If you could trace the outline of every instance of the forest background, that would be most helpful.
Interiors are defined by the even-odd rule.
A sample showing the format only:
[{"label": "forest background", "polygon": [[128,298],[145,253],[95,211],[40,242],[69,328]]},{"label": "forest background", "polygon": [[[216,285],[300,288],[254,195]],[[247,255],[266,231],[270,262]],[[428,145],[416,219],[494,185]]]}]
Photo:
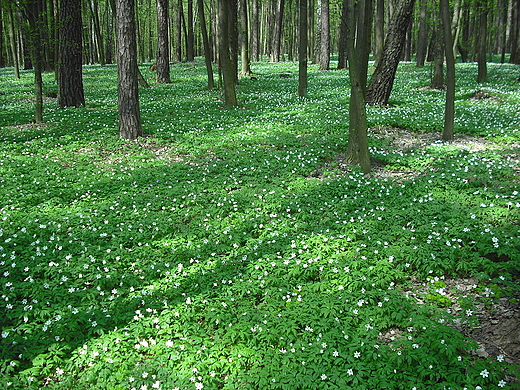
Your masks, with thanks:
[{"label": "forest background", "polygon": [[1,179],[0,272],[1,293],[0,384],[6,388],[105,389],[321,388],[325,389],[518,388],[519,336],[519,191],[518,1],[244,1],[114,2],[111,1],[2,1],[0,22]]}]

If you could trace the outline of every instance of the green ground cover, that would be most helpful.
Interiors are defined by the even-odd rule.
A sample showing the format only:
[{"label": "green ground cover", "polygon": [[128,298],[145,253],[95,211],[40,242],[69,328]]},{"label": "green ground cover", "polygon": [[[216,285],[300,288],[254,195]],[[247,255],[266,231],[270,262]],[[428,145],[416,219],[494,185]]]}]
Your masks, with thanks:
[{"label": "green ground cover", "polygon": [[[519,185],[520,99],[517,66],[489,64],[489,83],[476,85],[476,64],[457,64],[456,133],[486,141],[486,147],[476,150],[435,142],[412,148],[398,148],[379,133],[388,128],[421,134],[442,131],[444,92],[427,90],[431,69],[401,63],[389,108],[369,107],[370,147],[382,175],[365,176],[356,168],[346,169],[339,160],[348,139],[348,74],[343,71],[320,72],[310,66],[308,99],[296,97],[297,63],[253,63],[256,79],[243,79],[238,87],[239,109],[224,110],[219,91],[207,91],[203,63],[173,65],[171,84],[140,90],[143,127],[148,136],[137,141],[120,141],[118,137],[116,66],[84,66],[86,108],[58,109],[54,98],[45,98],[45,125],[28,124],[33,118],[32,73],[23,71],[21,80],[13,79],[11,69],[0,69],[0,382],[2,388],[97,389],[479,389],[519,388],[517,366],[504,354],[480,357],[475,343],[458,330],[462,324],[475,324],[477,307],[491,308],[499,298],[517,303],[520,270]],[[446,279],[470,278],[476,282],[469,292],[447,291]],[[52,75],[46,74],[45,93],[58,91]],[[154,78],[143,64],[145,77]]]}]

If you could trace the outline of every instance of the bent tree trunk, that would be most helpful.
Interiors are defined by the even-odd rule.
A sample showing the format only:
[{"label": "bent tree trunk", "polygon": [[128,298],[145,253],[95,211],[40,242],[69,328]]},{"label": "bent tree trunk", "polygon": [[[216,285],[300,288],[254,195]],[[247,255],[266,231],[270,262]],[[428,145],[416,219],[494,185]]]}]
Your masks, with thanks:
[{"label": "bent tree trunk", "polygon": [[59,32],[59,45],[58,86],[58,103],[60,107],[77,107],[85,105],[84,92],[82,74],[82,35],[83,31],[82,20],[82,9],[81,0],[61,0],[60,5],[60,18],[61,22]]},{"label": "bent tree trunk", "polygon": [[375,105],[386,105],[389,99],[399,61],[405,41],[405,37],[408,29],[414,6],[416,0],[401,0],[396,7],[388,31],[384,49],[381,59],[373,74],[367,89],[366,99],[368,104]]},{"label": "bent tree trunk", "polygon": [[134,0],[116,0],[117,37],[118,67],[118,99],[119,129],[120,137],[124,139],[135,139],[143,135],[140,113],[138,90],[138,76],[135,15]]}]

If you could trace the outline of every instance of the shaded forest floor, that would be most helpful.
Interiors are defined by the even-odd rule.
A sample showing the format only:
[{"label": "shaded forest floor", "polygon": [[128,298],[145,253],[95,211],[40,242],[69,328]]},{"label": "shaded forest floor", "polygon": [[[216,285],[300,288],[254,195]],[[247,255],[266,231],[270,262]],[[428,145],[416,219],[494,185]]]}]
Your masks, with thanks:
[{"label": "shaded forest floor", "polygon": [[520,96],[516,66],[489,64],[489,83],[477,85],[475,64],[457,64],[456,137],[452,144],[440,142],[445,92],[428,89],[430,71],[407,62],[400,65],[389,108],[368,107],[369,145],[375,168],[369,176],[343,162],[348,136],[348,74],[343,71],[320,72],[310,66],[308,99],[296,97],[297,63],[253,63],[254,79],[242,79],[238,87],[239,109],[224,110],[219,91],[206,91],[203,62],[173,65],[171,85],[155,85],[147,65],[141,67],[153,88],[140,90],[143,126],[147,136],[135,141],[121,141],[117,134],[116,66],[84,66],[86,108],[60,109],[56,106],[54,78],[45,74],[45,124],[32,125],[32,74],[26,71],[20,80],[12,79],[9,69],[0,69],[0,173],[0,386],[13,389],[318,389],[518,388],[520,356],[520,182]]}]

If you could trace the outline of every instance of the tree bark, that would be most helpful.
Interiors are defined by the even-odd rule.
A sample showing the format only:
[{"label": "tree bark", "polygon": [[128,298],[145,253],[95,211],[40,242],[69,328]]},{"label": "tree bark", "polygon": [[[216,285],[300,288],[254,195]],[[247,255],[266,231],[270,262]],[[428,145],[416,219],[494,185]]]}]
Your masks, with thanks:
[{"label": "tree bark", "polygon": [[187,27],[186,52],[186,60],[190,62],[194,61],[195,53],[194,41],[195,41],[194,37],[193,18],[193,0],[187,0],[187,19],[186,23]]},{"label": "tree bark", "polygon": [[273,43],[272,62],[279,62],[281,57],[281,45],[283,26],[283,22],[284,8],[285,0],[278,0],[278,5],[276,9],[276,13],[275,18],[276,21],[273,39]]},{"label": "tree bark", "polygon": [[118,99],[119,129],[120,137],[124,139],[135,139],[143,135],[140,113],[138,87],[137,47],[134,0],[116,0],[117,47],[118,59]]},{"label": "tree bark", "polygon": [[82,19],[82,5],[81,0],[60,0],[60,18],[59,38],[60,46],[59,50],[58,79],[58,103],[60,107],[77,107],[85,105],[85,101],[82,74],[82,34],[83,30]]},{"label": "tree bark", "polygon": [[347,16],[348,9],[348,5],[347,0],[343,0],[342,7],[340,24],[339,28],[338,47],[338,64],[337,69],[347,69],[347,22],[348,14]]},{"label": "tree bark", "polygon": [[208,89],[212,90],[215,86],[213,75],[212,62],[212,53],[208,35],[206,24],[205,12],[204,7],[203,0],[197,0],[201,30],[203,40],[205,61],[207,73]]},{"label": "tree bark", "polygon": [[170,57],[169,52],[169,0],[157,0],[157,53],[156,72],[157,70],[156,79],[157,83],[171,83],[169,57]]},{"label": "tree bark", "polygon": [[367,90],[367,103],[373,105],[386,105],[389,99],[399,61],[405,40],[405,36],[407,31],[415,2],[415,0],[401,0],[398,4],[394,12],[388,31],[382,58],[374,72]]},{"label": "tree bark", "polygon": [[307,92],[307,87],[308,83],[307,76],[307,68],[308,58],[307,54],[308,38],[307,30],[308,26],[308,19],[307,0],[300,0],[299,9],[299,29],[300,33],[299,38],[299,73],[298,88],[297,95],[300,97],[305,97]]},{"label": "tree bark", "polygon": [[98,54],[99,61],[101,65],[105,65],[106,62],[105,57],[105,53],[103,43],[103,39],[99,17],[99,2],[95,0],[91,0],[93,1],[89,1],[89,5],[92,16],[93,25],[95,34]]},{"label": "tree bark", "polygon": [[320,16],[321,20],[320,49],[319,70],[330,70],[330,23],[329,4],[329,0],[321,0],[321,14]]},{"label": "tree bark", "polygon": [[444,49],[445,51],[442,35],[442,27],[438,22],[435,28],[437,29],[432,37],[432,44],[431,46],[434,63],[434,70],[432,79],[430,84],[430,88],[440,90],[444,89]]},{"label": "tree bark", "polygon": [[351,86],[351,93],[349,107],[349,140],[346,157],[346,162],[355,165],[359,164],[365,174],[369,173],[371,169],[370,156],[368,148],[366,111],[365,96],[366,77],[363,76],[363,61],[368,63],[368,59],[369,45],[367,44],[371,30],[371,25],[366,23],[366,18],[371,18],[372,8],[372,0],[357,0],[357,9],[355,4],[356,0],[347,0],[348,4],[348,8],[347,12],[348,18],[348,25],[347,45],[349,65],[349,74]]},{"label": "tree bark", "polygon": [[455,90],[455,59],[453,51],[453,42],[449,11],[449,0],[440,0],[440,11],[444,34],[444,44],[445,48],[447,73],[446,79],[447,87],[445,107],[445,116],[442,140],[452,142],[454,134],[454,112]]},{"label": "tree bark", "polygon": [[14,74],[15,78],[20,79],[20,62],[19,57],[17,36],[15,26],[15,20],[13,11],[11,3],[8,6],[9,27],[10,43],[13,61],[14,70]]},{"label": "tree bark", "polygon": [[43,51],[40,32],[42,14],[41,13],[42,8],[39,0],[28,0],[26,4],[27,18],[28,18],[30,33],[30,40],[32,51],[34,68],[35,82],[35,122],[39,123],[43,122],[43,81],[42,77],[43,67]]},{"label": "tree bark", "polygon": [[249,45],[248,22],[248,17],[247,0],[240,0],[239,9],[240,9],[241,49],[241,66],[242,64],[241,75],[244,76],[249,76],[251,73],[249,54]]},{"label": "tree bark", "polygon": [[255,62],[259,62],[259,50],[260,52],[259,43],[260,30],[259,15],[259,7],[258,0],[253,0],[252,5],[251,28],[251,61]]},{"label": "tree bark", "polygon": [[374,33],[374,65],[376,68],[381,59],[383,53],[384,47],[384,13],[385,9],[384,4],[384,0],[376,0],[375,12]]},{"label": "tree bark", "polygon": [[427,0],[421,0],[419,21],[417,43],[417,49],[416,62],[418,67],[424,67],[425,63],[428,42],[427,19]]},{"label": "tree bark", "polygon": [[236,95],[236,90],[235,86],[236,82],[236,66],[233,65],[232,44],[232,38],[230,37],[230,33],[233,29],[232,23],[234,18],[230,14],[232,10],[231,0],[218,0],[219,8],[219,55],[222,77],[223,75],[224,99],[225,107],[234,107],[238,105]]},{"label": "tree bark", "polygon": [[487,81],[487,63],[486,59],[487,39],[487,26],[488,4],[487,0],[479,0],[477,5],[478,13],[479,26],[478,27],[478,47],[477,60],[478,68],[477,83],[483,83]]}]

